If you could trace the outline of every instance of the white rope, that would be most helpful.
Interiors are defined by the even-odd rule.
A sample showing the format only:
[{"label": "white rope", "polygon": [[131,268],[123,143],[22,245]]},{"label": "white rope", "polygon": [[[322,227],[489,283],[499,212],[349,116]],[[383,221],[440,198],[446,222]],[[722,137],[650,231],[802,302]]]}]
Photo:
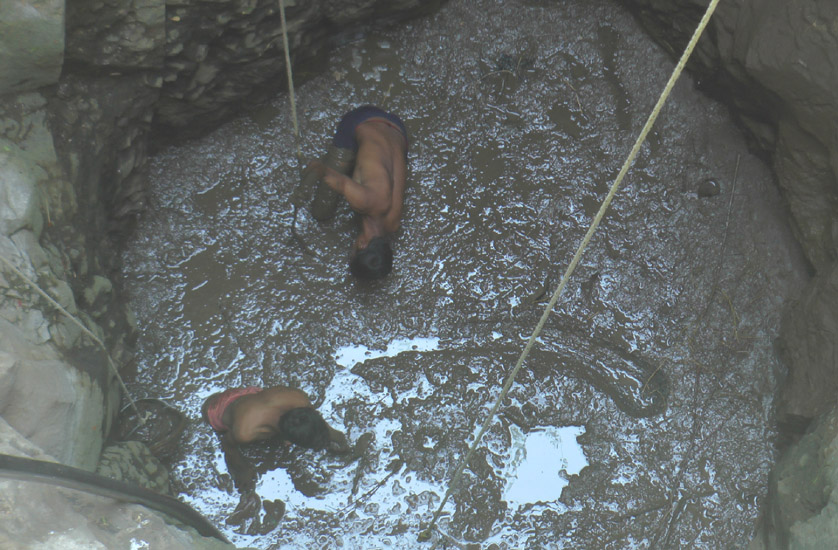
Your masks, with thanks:
[{"label": "white rope", "polygon": [[457,483],[462,473],[499,409],[524,361],[528,355],[555,305],[570,276],[578,264],[584,251],[598,227],[629,168],[634,160],[685,66],[716,7],[720,0],[711,0],[709,5],[645,124],[601,206],[556,289],[518,360],[504,383],[502,390],[464,458],[460,462],[442,500],[429,525],[418,537],[420,542],[430,540],[431,534],[454,487]]},{"label": "white rope", "polygon": [[20,278],[76,325],[90,338],[101,347],[105,354],[109,366],[113,372],[141,423],[144,424],[147,418],[140,415],[135,403],[123,381],[114,362],[111,357],[104,343],[80,321],[70,313],[58,302],[43,290],[34,282],[30,279],[8,259],[0,254],[0,259],[4,263]]},{"label": "white rope", "polygon": [[290,55],[290,51],[288,39],[285,13],[284,0],[279,0],[281,22],[287,78],[288,82],[289,93],[292,121],[296,138],[297,156],[298,162],[302,162],[301,142],[297,116]]}]

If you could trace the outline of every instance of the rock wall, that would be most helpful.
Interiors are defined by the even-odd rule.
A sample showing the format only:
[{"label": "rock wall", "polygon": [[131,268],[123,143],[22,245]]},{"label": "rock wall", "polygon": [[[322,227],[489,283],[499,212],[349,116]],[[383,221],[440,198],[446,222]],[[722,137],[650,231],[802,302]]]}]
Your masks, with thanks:
[{"label": "rock wall", "polygon": [[[779,186],[788,205],[792,225],[810,263],[814,277],[799,299],[787,306],[777,348],[788,370],[777,401],[777,418],[794,440],[815,419],[811,432],[783,454],[771,479],[765,519],[752,548],[838,548],[838,534],[831,519],[834,503],[830,492],[838,450],[834,443],[812,444],[818,438],[831,438],[838,399],[838,221],[838,3],[813,0],[723,0],[720,5],[688,68],[698,75],[703,89],[728,104],[752,140],[754,148],[766,155],[773,166]],[[623,0],[647,29],[667,50],[679,55],[708,4],[707,0]],[[794,487],[798,481],[807,483],[805,487]]]},{"label": "rock wall", "polygon": [[[118,238],[145,206],[145,173],[149,149],[203,132],[285,87],[278,0],[75,0],[18,0],[0,3],[0,253],[105,340],[118,365],[129,361],[132,336],[131,316],[119,304]],[[778,416],[783,425],[803,428],[815,417],[815,431],[829,423],[823,416],[834,407],[838,385],[838,355],[835,350],[838,304],[838,52],[838,3],[815,0],[723,0],[690,66],[707,92],[729,103],[756,147],[770,159],[787,202],[792,222],[815,276],[800,300],[788,307],[780,348],[790,372],[779,402]],[[0,272],[0,415],[34,446],[68,464],[94,469],[119,398],[101,351],[4,264]],[[286,0],[289,38],[298,81],[306,77],[301,68],[328,54],[331,45],[358,32],[358,24],[388,23],[433,10],[440,1],[396,0]],[[664,47],[679,54],[706,5],[706,0],[623,0]],[[787,533],[754,541],[770,548],[807,547],[793,531],[803,519],[780,520],[774,512],[766,515],[766,532]],[[772,480],[773,507],[783,498],[778,473]],[[783,458],[782,468],[799,462]]]},{"label": "rock wall", "polygon": [[[86,198],[79,207],[102,225],[97,230],[113,233],[130,230],[131,222],[145,207],[144,175],[149,150],[176,141],[199,135],[285,89],[286,71],[278,0],[183,0],[176,2],[161,0],[81,0],[67,4],[65,64],[56,95],[50,103],[51,121],[61,159],[72,180],[83,187],[79,195]],[[333,44],[359,31],[363,25],[391,23],[434,10],[441,0],[421,2],[417,0],[321,0],[305,2],[284,0],[289,44],[298,84],[307,74],[299,68],[327,55]],[[98,215],[104,204],[107,218]]]},{"label": "rock wall", "polygon": [[[110,498],[83,491],[55,487],[46,483],[0,477],[0,509],[4,510],[0,524],[0,549],[36,548],[70,550],[152,548],[171,550],[229,550],[232,546],[219,540],[202,536],[193,529],[172,525],[163,517],[141,506],[122,503]],[[55,458],[45,453],[0,417],[0,453],[54,462]]]},{"label": "rock wall", "polygon": [[[120,302],[118,241],[145,206],[145,174],[149,150],[169,141],[199,134],[282,89],[285,72],[278,0],[75,0],[13,0],[0,3],[0,328],[0,452],[41,457],[165,490],[165,478],[142,445],[110,445],[99,460],[121,398],[104,351],[9,266],[50,295],[72,316],[105,343],[117,366],[128,364],[135,330],[131,315]],[[56,497],[49,486],[0,481],[14,515],[0,520],[0,546],[26,547],[31,540],[61,548],[128,547],[120,532],[161,548],[219,548],[219,543],[169,526],[153,512],[76,495]],[[359,25],[390,23],[433,10],[440,1],[320,0],[305,2],[285,0],[289,39],[300,80],[300,64],[326,55],[334,42],[360,30]],[[94,508],[117,530],[82,520]]]},{"label": "rock wall", "polygon": [[56,81],[62,68],[64,44],[64,0],[35,0],[31,2],[3,2],[0,6],[0,94],[30,91],[39,87],[52,84]]},{"label": "rock wall", "polygon": [[804,427],[807,421],[831,410],[838,397],[838,330],[838,264],[833,264],[831,268],[819,271],[801,298],[789,307],[783,319],[779,349],[785,364],[790,366],[786,382],[782,388],[777,406],[782,413],[781,419],[792,426]]},{"label": "rock wall", "polygon": [[[838,91],[838,3],[812,0],[723,0],[720,4],[688,67],[699,76],[702,88],[734,108],[733,112],[754,140],[754,146],[770,157],[780,186],[789,205],[795,231],[814,270],[825,269],[838,258]],[[706,0],[623,0],[635,13],[646,29],[670,52],[680,54],[708,4]]]},{"label": "rock wall", "polygon": [[821,550],[835,547],[835,542],[838,538],[838,449],[838,410],[834,410],[813,421],[809,432],[777,462],[772,472],[769,484],[770,496],[763,525],[751,545],[751,550],[782,548]]},{"label": "rock wall", "polygon": [[46,97],[38,91],[0,99],[0,255],[3,259],[0,274],[0,348],[3,356],[0,362],[0,414],[18,430],[50,454],[67,464],[88,469],[95,468],[100,450],[118,404],[118,394],[113,391],[113,374],[104,368],[105,360],[102,350],[82,334],[78,325],[47,301],[8,266],[13,266],[29,281],[36,284],[93,333],[113,344],[113,354],[118,358],[124,345],[123,334],[106,337],[102,324],[109,325],[112,312],[103,307],[93,312],[82,309],[89,301],[104,303],[113,297],[109,289],[92,284],[97,262],[86,255],[86,237],[72,224],[76,211],[76,193],[59,166],[46,120]]}]

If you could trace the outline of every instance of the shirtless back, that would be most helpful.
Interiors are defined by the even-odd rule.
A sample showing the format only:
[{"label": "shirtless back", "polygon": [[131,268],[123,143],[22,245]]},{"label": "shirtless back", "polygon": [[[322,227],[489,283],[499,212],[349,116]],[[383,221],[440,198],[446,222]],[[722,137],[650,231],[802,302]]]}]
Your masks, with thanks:
[{"label": "shirtless back", "polygon": [[311,407],[311,403],[305,393],[299,390],[285,387],[271,387],[254,394],[244,395],[238,398],[227,407],[222,416],[225,425],[230,426],[230,433],[235,443],[243,444],[271,438],[279,434],[279,421],[284,414],[293,409],[303,407]]},{"label": "shirtless back", "polygon": [[283,386],[276,386],[263,389],[258,387],[234,388],[211,395],[202,406],[202,418],[215,430],[219,437],[226,464],[236,486],[241,492],[240,501],[227,523],[238,524],[249,520],[258,525],[261,500],[256,493],[257,472],[240,448],[240,445],[278,437],[284,440],[286,444],[292,443],[314,449],[322,449],[330,445],[338,452],[348,452],[348,443],[342,433],[330,427],[312,405],[307,395],[299,390]]},{"label": "shirtless back", "polygon": [[406,137],[390,123],[382,119],[372,118],[356,127],[356,135],[359,145],[355,168],[351,179],[344,176],[343,193],[351,207],[362,216],[362,231],[356,242],[356,249],[364,249],[373,237],[395,233],[399,228],[403,205],[406,176]]},{"label": "shirtless back", "polygon": [[311,161],[306,170],[306,174],[314,174],[318,180],[339,194],[344,196],[348,203],[361,217],[361,231],[355,242],[350,267],[353,273],[362,278],[376,278],[385,276],[391,269],[392,255],[387,238],[399,229],[403,206],[406,177],[406,158],[408,143],[404,126],[396,116],[372,106],[365,106],[345,114],[338,127],[331,149],[350,146],[356,153],[354,168],[351,177],[333,168],[321,160]]}]

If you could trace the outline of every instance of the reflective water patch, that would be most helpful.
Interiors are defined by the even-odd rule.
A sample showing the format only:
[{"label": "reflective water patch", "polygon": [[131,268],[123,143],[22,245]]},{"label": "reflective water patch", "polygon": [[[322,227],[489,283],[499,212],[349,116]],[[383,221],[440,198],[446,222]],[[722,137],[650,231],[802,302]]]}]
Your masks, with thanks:
[{"label": "reflective water patch", "polygon": [[510,428],[511,446],[511,459],[505,473],[500,474],[507,479],[504,491],[504,498],[509,508],[523,507],[529,504],[557,502],[564,488],[569,483],[568,476],[578,474],[588,463],[581,447],[575,440],[586,431],[583,426],[547,427],[534,430],[527,434],[513,424]]}]

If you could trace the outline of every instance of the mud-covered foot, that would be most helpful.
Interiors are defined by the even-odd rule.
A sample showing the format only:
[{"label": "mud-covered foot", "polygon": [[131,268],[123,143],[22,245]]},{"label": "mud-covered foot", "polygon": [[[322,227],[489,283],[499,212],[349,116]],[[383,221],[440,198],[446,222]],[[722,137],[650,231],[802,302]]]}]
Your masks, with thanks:
[{"label": "mud-covered foot", "polygon": [[363,457],[366,453],[370,446],[374,438],[374,434],[372,432],[368,432],[361,435],[356,442],[354,446],[351,450],[351,456],[353,460]]},{"label": "mud-covered foot", "polygon": [[253,490],[242,494],[238,506],[226,521],[227,525],[235,527],[235,532],[253,536],[267,534],[277,527],[285,512],[285,503],[280,500],[262,500]]},{"label": "mud-covered foot", "polygon": [[261,499],[255,491],[247,491],[241,494],[239,503],[234,511],[226,521],[227,525],[232,526],[239,526],[238,532],[246,532],[252,528],[254,523],[259,523],[259,514],[261,510]]},{"label": "mud-covered foot", "polygon": [[264,535],[275,529],[278,525],[280,521],[284,516],[286,508],[285,503],[278,499],[276,500],[267,500],[263,501],[263,506],[265,513],[261,525],[261,529],[258,534]]}]

